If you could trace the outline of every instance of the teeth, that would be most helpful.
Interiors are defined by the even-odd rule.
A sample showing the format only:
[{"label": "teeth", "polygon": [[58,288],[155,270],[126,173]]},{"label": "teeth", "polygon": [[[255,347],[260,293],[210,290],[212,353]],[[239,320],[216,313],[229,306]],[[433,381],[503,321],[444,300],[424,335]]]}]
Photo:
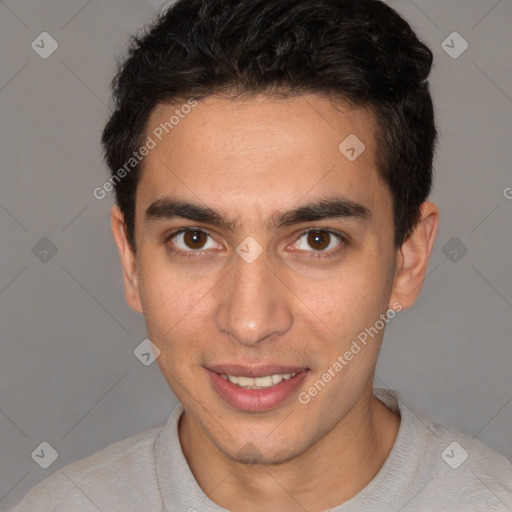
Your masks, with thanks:
[{"label": "teeth", "polygon": [[268,388],[280,383],[284,380],[287,380],[295,376],[297,372],[293,373],[285,374],[278,374],[254,378],[240,376],[222,375],[222,377],[232,383],[244,388],[249,389],[263,389]]},{"label": "teeth", "polygon": [[255,385],[256,383],[256,379],[239,376],[237,379],[236,385],[237,384],[242,387],[246,387],[248,386]]}]

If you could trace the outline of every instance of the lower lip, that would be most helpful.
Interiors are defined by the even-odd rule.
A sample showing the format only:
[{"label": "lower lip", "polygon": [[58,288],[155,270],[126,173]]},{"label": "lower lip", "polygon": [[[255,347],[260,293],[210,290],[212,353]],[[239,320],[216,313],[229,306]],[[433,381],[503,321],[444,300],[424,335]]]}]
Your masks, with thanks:
[{"label": "lower lip", "polygon": [[253,412],[267,411],[276,407],[282,403],[296,391],[306,377],[308,372],[304,371],[299,372],[293,377],[269,388],[263,389],[246,389],[232,383],[213,371],[206,369],[209,375],[214,388],[217,392],[228,404],[236,409]]}]

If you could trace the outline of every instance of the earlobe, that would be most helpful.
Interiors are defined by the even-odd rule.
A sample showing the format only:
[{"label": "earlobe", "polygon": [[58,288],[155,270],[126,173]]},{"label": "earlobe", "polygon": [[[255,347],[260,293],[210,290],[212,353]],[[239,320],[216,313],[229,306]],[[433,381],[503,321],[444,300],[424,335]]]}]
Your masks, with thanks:
[{"label": "earlobe", "polygon": [[110,214],[112,234],[120,255],[121,261],[126,302],[135,312],[143,313],[140,297],[140,291],[136,259],[128,240],[124,216],[119,207],[116,205],[111,208]]},{"label": "earlobe", "polygon": [[424,202],[421,206],[421,219],[410,236],[403,244],[397,254],[397,262],[393,287],[390,304],[397,302],[401,304],[403,309],[410,307],[416,300],[421,291],[429,261],[433,248],[439,224],[439,212],[437,206],[431,202]]}]

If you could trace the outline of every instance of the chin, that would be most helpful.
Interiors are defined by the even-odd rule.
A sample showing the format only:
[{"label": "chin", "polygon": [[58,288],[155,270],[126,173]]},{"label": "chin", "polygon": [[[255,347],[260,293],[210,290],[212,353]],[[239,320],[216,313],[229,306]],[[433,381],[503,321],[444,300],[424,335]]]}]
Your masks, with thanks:
[{"label": "chin", "polygon": [[228,445],[221,445],[216,442],[214,443],[222,454],[229,459],[240,464],[253,465],[257,464],[264,465],[273,465],[282,464],[298,456],[307,449],[307,446],[302,450],[298,448],[298,443],[291,441],[288,436],[286,439],[276,440],[263,439],[261,442],[240,440],[236,444],[241,447],[237,450],[233,452],[233,442]]}]

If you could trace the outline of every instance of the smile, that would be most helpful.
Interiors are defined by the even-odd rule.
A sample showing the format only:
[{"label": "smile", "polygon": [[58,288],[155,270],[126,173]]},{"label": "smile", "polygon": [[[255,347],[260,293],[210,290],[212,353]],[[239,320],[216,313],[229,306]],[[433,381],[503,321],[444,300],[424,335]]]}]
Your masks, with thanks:
[{"label": "smile", "polygon": [[218,397],[227,405],[239,411],[260,412],[274,409],[288,401],[297,394],[304,381],[310,373],[308,368],[297,366],[271,365],[254,367],[255,366],[229,365],[216,365],[205,368],[210,380],[213,389]]},{"label": "smile", "polygon": [[254,378],[241,376],[221,375],[227,381],[246,389],[264,389],[272,387],[278,384],[284,380],[287,380],[294,377],[297,373],[293,373],[281,374],[277,374]]}]

